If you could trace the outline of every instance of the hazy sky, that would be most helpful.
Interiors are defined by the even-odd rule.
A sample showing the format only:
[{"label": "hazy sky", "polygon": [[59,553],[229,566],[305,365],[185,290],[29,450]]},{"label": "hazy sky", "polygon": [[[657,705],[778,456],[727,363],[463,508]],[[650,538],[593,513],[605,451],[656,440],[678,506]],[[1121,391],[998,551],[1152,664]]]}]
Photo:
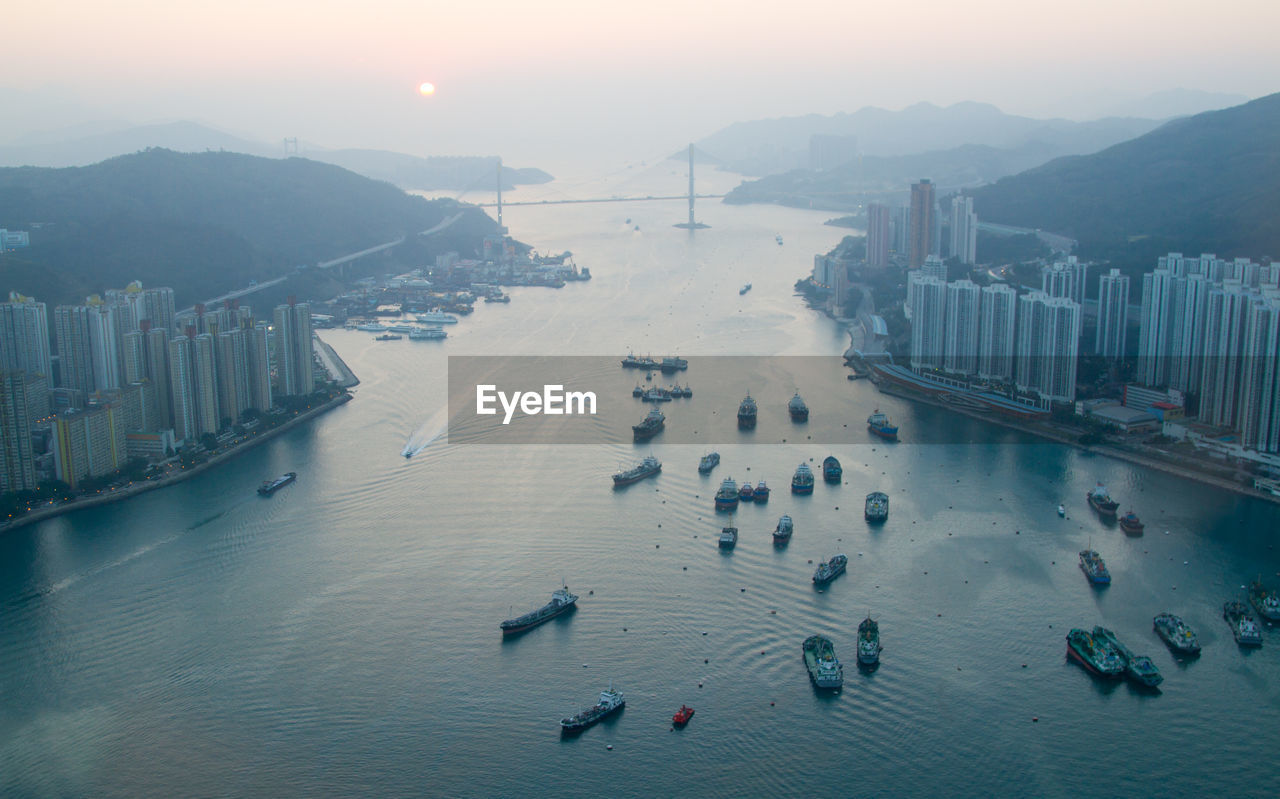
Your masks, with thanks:
[{"label": "hazy sky", "polygon": [[[1274,0],[1056,1],[1027,0],[722,2],[718,0],[499,0],[334,2],[327,0],[185,2],[181,0],[54,1],[9,4],[0,17],[0,138],[87,120],[120,119],[141,122],[191,118],[267,141],[293,136],[325,145],[383,147],[421,154],[502,154],[511,163],[537,164],[578,152],[651,159],[739,119],[852,110],[867,104],[898,108],[923,100],[944,104],[973,99],[1032,116],[1090,117],[1151,92],[1177,87],[1260,96],[1280,89],[1280,4]],[[416,93],[422,80],[439,89],[429,100]]]}]

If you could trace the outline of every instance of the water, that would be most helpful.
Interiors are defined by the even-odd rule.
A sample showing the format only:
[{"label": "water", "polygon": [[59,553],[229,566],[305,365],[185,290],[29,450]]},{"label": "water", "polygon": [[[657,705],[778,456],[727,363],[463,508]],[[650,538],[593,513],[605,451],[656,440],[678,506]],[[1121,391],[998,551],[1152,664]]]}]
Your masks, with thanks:
[{"label": "water", "polygon": [[[559,290],[515,289],[510,305],[481,305],[442,342],[375,342],[364,332],[323,333],[363,380],[356,400],[195,480],[0,536],[0,794],[17,796],[262,795],[482,796],[839,795],[1208,794],[1277,795],[1280,785],[1269,758],[1279,741],[1280,638],[1270,628],[1262,651],[1239,651],[1220,615],[1221,603],[1260,572],[1279,584],[1273,507],[891,398],[836,375],[819,391],[801,387],[814,411],[806,429],[790,426],[783,396],[762,396],[756,443],[719,446],[723,463],[707,478],[695,473],[701,447],[653,442],[662,476],[613,492],[608,475],[650,446],[458,446],[441,438],[447,354],[674,352],[688,357],[696,404],[736,408],[739,388],[698,383],[698,355],[838,354],[848,343],[844,331],[791,296],[791,283],[841,237],[820,212],[699,203],[710,229],[692,234],[668,226],[685,215],[680,203],[509,208],[512,233],[548,252],[571,248],[596,279]],[[1063,658],[1068,628],[1104,623],[1166,675],[1162,696],[1097,681]],[[732,554],[720,553],[711,496],[723,476],[771,482],[773,500],[736,513],[741,539]],[[802,665],[800,642],[814,632],[830,636],[847,669],[840,696],[815,694]],[[497,621],[544,603],[563,578],[581,597],[579,611],[504,643]],[[1098,479],[1147,522],[1146,536],[1132,539],[1092,517],[1083,495]],[[561,740],[557,720],[591,703],[610,682],[627,693],[627,709],[576,738]],[[1149,628],[1160,610],[1178,612],[1198,629],[1205,652],[1198,661],[1179,664]],[[902,427],[904,442],[826,445],[834,429],[863,420],[871,405],[889,412]],[[845,482],[796,499],[785,490],[796,463],[833,452],[844,462]],[[856,623],[869,611],[878,619],[885,648],[880,669],[867,675],[853,666]],[[1076,552],[1091,543],[1107,558],[1115,584],[1091,589],[1076,566]],[[680,177],[653,171],[582,191],[657,193]],[[850,571],[821,593],[809,581],[816,562],[839,551],[850,555]],[[877,488],[891,495],[890,520],[877,529],[862,522],[862,496]],[[253,494],[259,480],[292,469],[300,478],[267,500]],[[796,519],[791,545],[775,550],[768,535],[783,512]],[[671,732],[670,715],[684,702],[698,709],[687,729]]]}]

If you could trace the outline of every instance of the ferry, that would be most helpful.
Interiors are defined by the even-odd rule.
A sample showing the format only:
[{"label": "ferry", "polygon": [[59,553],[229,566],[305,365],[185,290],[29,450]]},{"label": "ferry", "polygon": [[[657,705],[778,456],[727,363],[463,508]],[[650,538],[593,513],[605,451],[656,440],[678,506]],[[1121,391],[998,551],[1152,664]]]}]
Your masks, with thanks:
[{"label": "ferry", "polygon": [[738,528],[730,525],[723,527],[719,538],[719,547],[725,549],[731,549],[735,547],[738,540]]},{"label": "ferry", "polygon": [[688,360],[677,357],[664,357],[660,364],[660,368],[663,373],[671,373],[688,369]]},{"label": "ferry", "polygon": [[640,424],[633,425],[633,435],[634,441],[645,441],[651,439],[664,429],[665,419],[664,413],[654,407]]},{"label": "ferry", "polygon": [[807,669],[814,685],[822,689],[840,689],[843,683],[843,669],[834,653],[834,646],[830,640],[820,635],[809,636],[803,643],[802,649]]},{"label": "ferry", "polygon": [[829,456],[822,462],[822,469],[824,481],[830,483],[839,483],[842,476],[842,468],[838,459],[833,456]]},{"label": "ferry", "polygon": [[1103,559],[1097,552],[1091,549],[1079,552],[1079,566],[1091,583],[1098,585],[1110,585],[1111,577]]},{"label": "ferry", "polygon": [[441,312],[430,312],[426,313],[418,314],[415,317],[418,322],[436,325],[447,324],[457,324],[459,320],[456,316]]},{"label": "ferry", "polygon": [[405,324],[395,324],[387,326],[387,332],[406,334],[410,333],[415,329],[413,326]]},{"label": "ferry", "polygon": [[1198,655],[1201,649],[1195,631],[1179,617],[1167,612],[1163,612],[1153,617],[1153,628],[1162,640],[1175,652],[1185,655]]},{"label": "ferry", "polygon": [[264,496],[269,496],[284,486],[293,482],[297,476],[296,472],[288,472],[272,480],[263,481],[257,489],[258,494]]},{"label": "ferry", "polygon": [[1230,626],[1238,646],[1261,647],[1263,643],[1261,629],[1244,604],[1238,601],[1227,601],[1223,607],[1223,616]]},{"label": "ferry", "polygon": [[694,713],[694,709],[682,704],[679,710],[672,716],[672,724],[677,727],[682,727],[688,723]]},{"label": "ferry", "polygon": [[788,403],[788,411],[792,420],[796,422],[804,422],[808,420],[809,412],[809,408],[797,391]]},{"label": "ferry", "polygon": [[364,323],[356,326],[356,330],[364,332],[384,332],[388,329],[386,326],[378,323]]},{"label": "ferry", "polygon": [[1267,591],[1259,579],[1249,584],[1248,597],[1255,610],[1264,618],[1270,621],[1280,621],[1280,594],[1274,591]]},{"label": "ferry", "polygon": [[662,464],[655,456],[649,455],[640,463],[630,469],[614,474],[612,477],[615,488],[629,485],[647,477],[658,474],[661,470]]},{"label": "ferry", "polygon": [[427,328],[416,328],[410,331],[409,336],[409,340],[441,340],[447,338],[447,332],[438,327],[429,327]]},{"label": "ferry", "polygon": [[873,666],[878,664],[882,647],[879,641],[878,625],[869,615],[860,624],[858,630],[858,659],[860,664],[867,666]]},{"label": "ferry", "polygon": [[737,414],[738,427],[741,429],[751,429],[756,426],[757,414],[757,405],[754,399],[748,394],[741,402]]},{"label": "ferry", "polygon": [[739,492],[739,501],[748,502],[754,501],[754,488],[750,481],[745,481],[742,485]]},{"label": "ferry", "polygon": [[739,294],[744,295],[751,290],[753,284],[747,283],[740,289]]},{"label": "ferry", "polygon": [[1118,503],[1111,499],[1108,491],[1104,485],[1099,482],[1095,487],[1087,492],[1087,498],[1091,506],[1102,516],[1108,518],[1115,518],[1117,513]]},{"label": "ferry", "polygon": [[739,500],[739,494],[736,482],[730,477],[726,477],[715,496],[715,510],[731,510],[737,507]]},{"label": "ferry", "polygon": [[886,520],[889,512],[889,496],[883,492],[876,491],[867,495],[864,506],[864,517],[867,522],[882,522]]},{"label": "ferry", "polygon": [[775,544],[782,544],[789,541],[793,533],[793,521],[789,515],[781,516],[773,533],[773,540]]},{"label": "ferry", "polygon": [[829,561],[823,561],[816,570],[812,578],[813,583],[820,585],[826,585],[846,570],[848,559],[846,555],[842,554],[833,555]]},{"label": "ferry", "polygon": [[1148,688],[1156,688],[1164,679],[1158,669],[1150,658],[1144,655],[1136,655],[1123,644],[1118,639],[1113,632],[1100,626],[1095,626],[1092,633],[1095,640],[1104,642],[1120,655],[1125,664],[1125,675],[1134,681]]},{"label": "ferry", "polygon": [[578,596],[569,592],[566,586],[554,592],[551,601],[542,607],[528,613],[501,622],[500,627],[504,636],[516,634],[526,631],[544,623],[576,607]]},{"label": "ferry", "polygon": [[898,427],[893,425],[889,417],[876,409],[867,419],[868,430],[872,433],[883,438],[890,440],[897,440]]},{"label": "ferry", "polygon": [[625,699],[622,692],[613,690],[611,687],[601,693],[597,704],[572,716],[562,719],[560,723],[563,731],[568,732],[575,732],[580,731],[596,723],[605,717],[619,710],[625,706]]},{"label": "ferry", "polygon": [[703,456],[699,463],[698,472],[702,474],[709,474],[720,462],[720,455],[716,452],[712,452]]},{"label": "ferry", "polygon": [[793,477],[791,488],[793,494],[798,494],[803,495],[812,494],[814,485],[814,478],[811,469],[807,464],[802,462],[798,467]]},{"label": "ferry", "polygon": [[753,498],[756,503],[760,504],[767,503],[770,495],[770,490],[765,481],[761,480],[757,484],[755,488]]},{"label": "ferry", "polygon": [[1136,514],[1131,510],[1119,517],[1119,526],[1126,534],[1133,535],[1141,535],[1144,529],[1144,525]]},{"label": "ferry", "polygon": [[1068,648],[1068,656],[1077,661],[1093,674],[1104,677],[1118,679],[1124,674],[1125,664],[1118,653],[1104,641],[1099,641],[1088,631],[1077,628],[1071,630],[1066,637]]}]

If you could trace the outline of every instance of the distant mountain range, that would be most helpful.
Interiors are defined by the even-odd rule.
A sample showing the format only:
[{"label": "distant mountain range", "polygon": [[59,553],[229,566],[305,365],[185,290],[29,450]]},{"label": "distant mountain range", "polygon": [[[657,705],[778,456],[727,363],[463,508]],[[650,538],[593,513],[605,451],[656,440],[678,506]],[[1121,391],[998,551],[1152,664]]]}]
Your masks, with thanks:
[{"label": "distant mountain range", "polygon": [[[286,155],[283,143],[273,145],[236,136],[196,122],[180,121],[170,123],[124,127],[119,123],[94,123],[23,137],[0,147],[0,166],[37,166],[60,167],[89,165],[117,156],[155,148],[162,148],[178,152],[228,151],[268,158],[282,158]],[[307,145],[304,154],[307,159],[334,164],[374,179],[387,181],[407,190],[463,190],[497,183],[497,157],[422,157],[386,151],[341,149],[333,150]],[[503,166],[504,190],[519,184],[540,184],[554,179],[548,173],[533,168],[517,169]]]},{"label": "distant mountain range", "polygon": [[1280,92],[1228,109],[1175,120],[1145,135],[1090,155],[1061,158],[971,192],[976,210],[981,220],[1060,232],[1078,239],[1082,255],[1151,268],[1155,256],[1171,250],[1193,253],[1212,252],[1222,256],[1280,256]]},{"label": "distant mountain range", "polygon": [[[300,158],[274,159],[227,152],[182,153],[155,148],[80,168],[0,168],[0,227],[30,231],[31,247],[0,255],[1,290],[18,290],[51,304],[81,301],[84,296],[139,279],[146,285],[174,287],[180,305],[188,305],[267,278],[307,271],[306,266],[409,235],[411,239],[392,256],[409,256],[420,266],[436,252],[454,249],[471,255],[482,236],[496,231],[496,224],[483,211],[446,200],[429,201],[333,165]],[[462,210],[465,217],[425,243],[411,238]]]}]

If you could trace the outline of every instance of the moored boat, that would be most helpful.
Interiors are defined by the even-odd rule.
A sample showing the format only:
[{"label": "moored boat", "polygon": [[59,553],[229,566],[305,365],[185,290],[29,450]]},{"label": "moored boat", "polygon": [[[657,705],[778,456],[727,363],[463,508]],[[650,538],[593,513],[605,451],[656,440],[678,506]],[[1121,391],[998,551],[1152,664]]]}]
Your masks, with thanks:
[{"label": "moored boat", "polygon": [[637,357],[632,352],[621,361],[621,365],[625,368],[636,368],[649,369],[660,368],[660,363],[649,357]]},{"label": "moored boat", "polygon": [[597,704],[572,716],[562,719],[560,723],[563,731],[574,732],[582,730],[596,723],[605,717],[625,706],[625,698],[622,692],[609,688],[601,693]]},{"label": "moored boat", "polygon": [[547,604],[531,612],[501,622],[500,627],[504,635],[510,635],[520,633],[542,624],[576,607],[578,596],[569,592],[566,586],[553,593],[552,600]]},{"label": "moored boat", "polygon": [[1077,628],[1071,630],[1066,637],[1068,648],[1068,655],[1094,674],[1103,677],[1117,679],[1123,676],[1125,664],[1118,652],[1105,642],[1099,641],[1088,631]]},{"label": "moored boat", "polygon": [[1240,646],[1259,647],[1263,644],[1261,629],[1244,603],[1237,601],[1229,601],[1224,604],[1223,611],[1223,616],[1230,626],[1236,641]]},{"label": "moored boat", "polygon": [[1111,646],[1113,650],[1119,654],[1125,665],[1125,675],[1134,681],[1146,687],[1155,688],[1162,682],[1163,678],[1158,669],[1150,658],[1144,655],[1136,655],[1123,644],[1119,640],[1111,630],[1096,625],[1092,632],[1094,639],[1102,641]]},{"label": "moored boat", "polygon": [[441,312],[418,313],[415,318],[418,322],[436,325],[445,324],[457,324],[459,320],[456,316]]},{"label": "moored boat", "polygon": [[612,476],[615,488],[631,484],[660,472],[662,467],[661,463],[654,455],[648,455],[640,463],[630,469],[617,473]]},{"label": "moored boat", "polygon": [[809,408],[797,392],[788,403],[788,411],[792,420],[798,422],[803,422],[808,420],[809,412]]},{"label": "moored boat", "polygon": [[755,488],[753,498],[756,503],[767,503],[770,495],[770,490],[765,481],[761,480],[757,484]]},{"label": "moored boat", "polygon": [[757,406],[756,402],[748,393],[744,399],[740,403],[737,414],[738,427],[742,429],[751,429],[756,426],[757,416]]},{"label": "moored boat", "polygon": [[1111,577],[1103,559],[1097,552],[1091,549],[1079,552],[1079,566],[1091,583],[1101,585],[1108,585],[1111,581]]},{"label": "moored boat", "polygon": [[1111,498],[1105,486],[1101,483],[1097,483],[1095,487],[1087,492],[1087,498],[1091,506],[1101,515],[1105,517],[1113,518],[1117,515],[1118,503]]},{"label": "moored boat", "polygon": [[1066,511],[1064,505],[1059,504],[1057,508],[1057,513],[1059,517],[1065,517]]},{"label": "moored boat", "polygon": [[824,689],[839,689],[843,683],[843,669],[835,655],[833,643],[824,636],[814,635],[804,641],[802,647],[805,663],[811,679],[816,687]]},{"label": "moored boat", "polygon": [[698,472],[702,474],[708,474],[720,463],[720,456],[717,451],[703,455],[699,463]]},{"label": "moored boat", "polygon": [[661,371],[665,373],[675,373],[673,372],[687,369],[688,363],[686,359],[675,357],[664,357],[661,362],[660,367]]},{"label": "moored boat", "polygon": [[1275,591],[1268,591],[1259,580],[1252,581],[1247,592],[1250,603],[1261,616],[1269,621],[1280,621],[1280,595]]},{"label": "moored boat", "polygon": [[814,485],[814,477],[810,468],[807,464],[802,462],[797,468],[792,480],[791,489],[792,493],[801,495],[812,494]]},{"label": "moored boat", "polygon": [[643,441],[651,439],[663,429],[665,422],[665,417],[659,409],[653,408],[641,423],[633,426],[633,435],[635,441]]},{"label": "moored boat", "polygon": [[269,496],[284,486],[289,484],[295,480],[297,476],[297,472],[288,472],[272,480],[263,481],[257,489],[258,494],[264,496]]},{"label": "moored boat", "polygon": [[414,341],[419,340],[444,340],[448,335],[446,331],[439,327],[413,328],[409,333],[409,339]]},{"label": "moored boat", "polygon": [[789,541],[793,533],[793,521],[789,515],[784,515],[780,517],[773,533],[773,537],[774,543],[779,544],[785,543]]},{"label": "moored boat", "polygon": [[1170,649],[1180,654],[1189,655],[1199,654],[1201,648],[1195,631],[1179,617],[1167,612],[1163,612],[1153,617],[1153,628]]},{"label": "moored boat", "polygon": [[814,574],[812,578],[813,583],[820,585],[826,585],[846,570],[848,559],[846,555],[842,554],[838,554],[833,556],[830,560],[821,562]]},{"label": "moored boat", "polygon": [[744,295],[753,288],[751,283],[747,283],[740,289],[739,294]]},{"label": "moored boat", "polygon": [[738,529],[730,523],[730,525],[723,527],[719,539],[719,547],[726,549],[730,549],[735,547],[738,540]]},{"label": "moored boat", "polygon": [[750,481],[745,481],[740,488],[739,495],[740,501],[747,502],[754,501],[754,488]]},{"label": "moored boat", "polygon": [[731,510],[737,507],[739,500],[739,494],[736,482],[730,477],[726,477],[715,496],[715,510]]},{"label": "moored boat", "polygon": [[858,659],[860,664],[870,666],[878,663],[882,647],[879,640],[878,624],[869,615],[859,624],[858,633]]},{"label": "moored boat", "polygon": [[1144,529],[1144,525],[1136,514],[1131,510],[1119,517],[1119,526],[1126,534],[1135,535],[1141,535]]},{"label": "moored boat", "polygon": [[695,711],[693,708],[682,704],[679,710],[673,715],[672,720],[673,725],[678,727],[686,725],[688,723]]},{"label": "moored boat", "polygon": [[400,340],[404,337],[402,335],[391,333],[385,333],[375,337],[375,341],[391,341]]},{"label": "moored boat", "polygon": [[876,491],[867,495],[864,507],[864,518],[869,522],[879,522],[883,521],[887,518],[889,510],[889,499],[888,495],[882,492]]},{"label": "moored boat", "polygon": [[644,390],[638,383],[632,391],[633,397],[642,397],[644,393]]},{"label": "moored boat", "polygon": [[822,469],[824,481],[830,483],[839,483],[842,477],[842,468],[840,463],[834,455],[826,457],[822,464]]},{"label": "moored boat", "polygon": [[893,425],[889,417],[877,409],[867,419],[868,430],[872,433],[883,438],[890,440],[897,440],[898,427]]},{"label": "moored boat", "polygon": [[645,402],[667,402],[672,401],[672,395],[666,390],[655,386],[642,393],[641,398]]}]

